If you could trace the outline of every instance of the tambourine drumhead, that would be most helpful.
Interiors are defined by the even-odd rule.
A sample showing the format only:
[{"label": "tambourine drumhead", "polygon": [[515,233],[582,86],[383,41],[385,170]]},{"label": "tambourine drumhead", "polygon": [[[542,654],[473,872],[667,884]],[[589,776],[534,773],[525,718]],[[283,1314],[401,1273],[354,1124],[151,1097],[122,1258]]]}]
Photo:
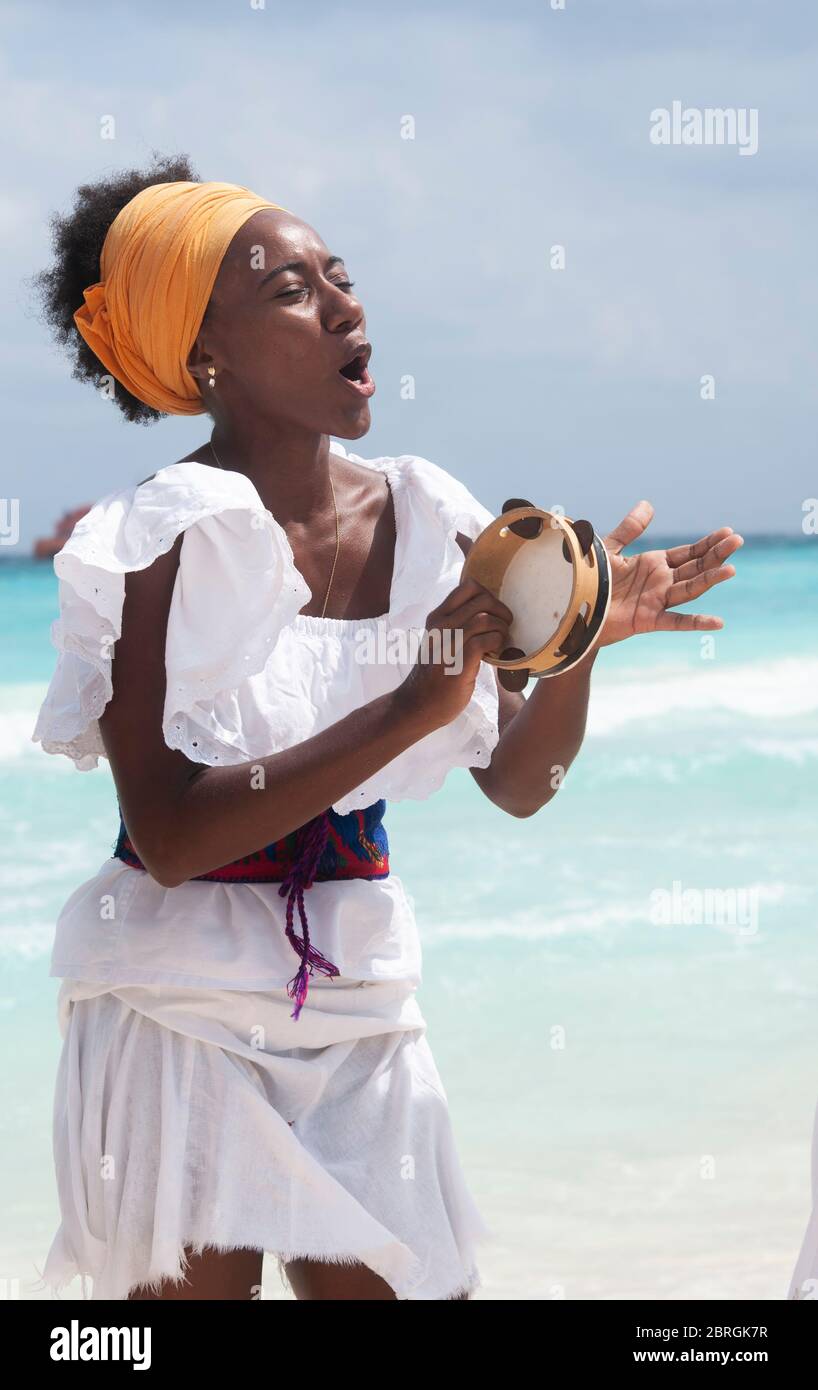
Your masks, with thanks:
[{"label": "tambourine drumhead", "polygon": [[[507,659],[487,657],[488,662],[506,670],[528,671],[535,677],[555,675],[574,667],[594,645],[601,631],[610,603],[610,561],[604,545],[588,522],[575,523],[563,516],[527,506],[507,511],[482,532],[472,546],[463,569],[463,577],[473,576],[507,605],[515,617],[509,631],[509,645],[523,654]],[[526,520],[529,530],[535,530],[539,519],[539,533],[526,539],[511,527]]]},{"label": "tambourine drumhead", "polygon": [[510,643],[529,655],[547,644],[556,634],[562,620],[570,605],[574,582],[573,566],[563,555],[563,530],[544,525],[538,538],[525,541],[512,554],[502,578],[498,597],[508,606],[514,615],[514,621],[510,629]]}]

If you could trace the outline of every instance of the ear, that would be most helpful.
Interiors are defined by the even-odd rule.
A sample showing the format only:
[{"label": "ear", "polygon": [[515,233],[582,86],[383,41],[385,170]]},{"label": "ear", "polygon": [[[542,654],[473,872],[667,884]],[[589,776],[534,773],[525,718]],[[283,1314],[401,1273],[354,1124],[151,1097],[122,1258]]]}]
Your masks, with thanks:
[{"label": "ear", "polygon": [[196,380],[200,387],[206,386],[209,379],[208,368],[212,366],[218,370],[218,365],[204,344],[202,335],[198,334],[187,360],[187,369]]}]

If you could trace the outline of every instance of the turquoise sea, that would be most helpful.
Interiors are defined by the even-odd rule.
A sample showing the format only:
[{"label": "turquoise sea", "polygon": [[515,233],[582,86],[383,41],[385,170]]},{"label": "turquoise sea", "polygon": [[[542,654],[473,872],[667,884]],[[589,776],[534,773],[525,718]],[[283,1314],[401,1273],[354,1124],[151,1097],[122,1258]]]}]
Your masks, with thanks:
[{"label": "turquoise sea", "polygon": [[[414,898],[426,956],[420,996],[470,1186],[496,1238],[481,1251],[482,1299],[784,1298],[810,1208],[810,1138],[818,1090],[818,597],[816,540],[749,539],[736,559],[738,577],[698,604],[725,616],[711,650],[697,634],[641,637],[602,652],[596,664],[587,740],[556,799],[529,821],[507,818],[482,796],[468,771],[457,771],[430,802],[392,804],[386,813],[392,864]],[[50,1148],[52,1088],[60,1047],[48,961],[55,917],[71,890],[109,855],[117,825],[114,787],[106,765],[84,775],[29,741],[54,660],[48,628],[56,613],[56,583],[50,563],[0,560],[0,884],[3,1163],[0,1274],[22,1298],[42,1297],[37,1280],[58,1218]],[[270,1261],[264,1290],[283,1297]]]}]

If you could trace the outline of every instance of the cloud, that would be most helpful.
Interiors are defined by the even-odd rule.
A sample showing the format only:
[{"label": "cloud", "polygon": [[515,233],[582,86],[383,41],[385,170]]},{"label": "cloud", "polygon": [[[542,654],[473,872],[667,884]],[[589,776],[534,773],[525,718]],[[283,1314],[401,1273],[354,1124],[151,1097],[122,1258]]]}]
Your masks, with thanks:
[{"label": "cloud", "polygon": [[[367,308],[378,391],[367,452],[426,451],[488,495],[498,449],[514,451],[520,491],[548,439],[558,488],[591,468],[601,508],[645,492],[647,460],[661,457],[669,524],[690,525],[706,488],[726,507],[740,490],[741,525],[796,527],[792,498],[809,494],[803,450],[776,461],[777,495],[747,480],[769,470],[765,452],[776,438],[806,430],[816,370],[812,86],[813,48],[796,16],[783,26],[766,5],[650,3],[571,5],[561,14],[540,3],[500,13],[460,6],[398,8],[311,6],[309,11],[251,10],[250,5],[111,6],[101,24],[96,6],[14,8],[0,116],[20,133],[0,209],[12,285],[3,307],[15,323],[5,371],[21,433],[26,417],[42,422],[42,390],[56,390],[43,330],[27,308],[23,279],[46,261],[48,212],[67,205],[78,182],[146,160],[152,150],[189,152],[202,175],[243,181],[299,212],[349,263]],[[758,106],[760,150],[752,159],[732,148],[657,148],[648,142],[649,111],[677,98],[691,104]],[[111,453],[142,477],[146,440],[160,451],[179,439],[167,430],[125,432],[65,370],[63,389],[48,398],[87,423],[89,460]],[[45,456],[29,516],[70,502],[63,474],[53,499],[54,467]],[[717,400],[706,406],[698,400],[698,378],[709,371],[717,378]],[[401,402],[396,383],[406,371],[418,377],[416,402]],[[550,247],[566,246],[566,271],[550,270]],[[99,139],[103,114],[116,116],[116,141]],[[184,425],[182,449],[198,441],[202,426]],[[401,117],[415,118],[416,139],[401,140]]]}]

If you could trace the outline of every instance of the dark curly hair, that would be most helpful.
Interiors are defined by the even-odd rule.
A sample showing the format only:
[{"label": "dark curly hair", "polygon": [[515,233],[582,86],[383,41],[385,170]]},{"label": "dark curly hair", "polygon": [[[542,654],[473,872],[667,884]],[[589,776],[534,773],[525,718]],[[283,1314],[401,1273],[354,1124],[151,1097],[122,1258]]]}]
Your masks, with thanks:
[{"label": "dark curly hair", "polygon": [[[98,384],[100,376],[109,372],[78,332],[73,319],[74,312],[83,304],[83,290],[100,279],[100,256],[107,230],[119,212],[137,193],[154,184],[175,181],[201,182],[186,155],[164,156],[154,152],[151,168],[127,170],[78,187],[72,211],[65,215],[54,213],[50,219],[55,264],[33,277],[33,286],[45,319],[57,341],[73,360],[72,377]],[[115,400],[125,418],[132,422],[149,425],[163,417],[163,413],[145,404],[116,381]]]}]

